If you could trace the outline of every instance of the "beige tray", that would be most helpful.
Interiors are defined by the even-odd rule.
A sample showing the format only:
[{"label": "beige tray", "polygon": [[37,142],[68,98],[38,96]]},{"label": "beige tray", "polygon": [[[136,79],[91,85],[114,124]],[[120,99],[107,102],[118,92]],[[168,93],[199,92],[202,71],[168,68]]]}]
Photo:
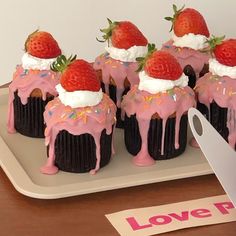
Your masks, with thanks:
[{"label": "beige tray", "polygon": [[180,156],[180,157],[165,161],[157,161],[156,164],[150,167],[136,167],[131,162],[132,157],[125,149],[123,141],[123,132],[119,129],[115,129],[115,144],[116,154],[112,159],[108,166],[101,169],[97,174],[93,176],[87,173],[83,174],[73,174],[60,171],[58,174],[52,176],[44,175],[39,172],[39,168],[45,163],[46,157],[46,152],[43,139],[38,139],[25,137],[19,134],[7,134],[6,125],[8,89],[0,89],[0,165],[18,192],[34,198],[47,199],[53,199],[85,194],[102,191],[127,187],[164,181],[195,176],[203,175],[212,173],[212,171],[200,150],[188,146],[185,153]]}]

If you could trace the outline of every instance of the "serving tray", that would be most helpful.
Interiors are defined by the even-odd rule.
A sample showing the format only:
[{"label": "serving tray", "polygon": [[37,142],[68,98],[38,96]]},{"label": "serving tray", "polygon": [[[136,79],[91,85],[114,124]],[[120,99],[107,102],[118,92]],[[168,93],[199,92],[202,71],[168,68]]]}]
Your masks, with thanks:
[{"label": "serving tray", "polygon": [[115,149],[116,153],[108,165],[100,170],[96,175],[90,175],[89,173],[81,174],[66,173],[61,171],[57,174],[52,176],[41,174],[38,169],[46,162],[46,149],[44,145],[44,139],[31,138],[23,136],[18,133],[14,134],[8,134],[6,127],[7,111],[8,93],[8,89],[0,89],[0,165],[17,191],[27,196],[42,199],[53,199],[92,193],[102,191],[122,188],[164,181],[209,174],[213,173],[205,158],[200,150],[193,148],[188,145],[185,153],[178,157],[170,160],[161,161],[157,161],[155,165],[148,167],[138,167],[131,164],[132,156],[126,151],[123,140],[123,130],[119,129],[115,129]]}]

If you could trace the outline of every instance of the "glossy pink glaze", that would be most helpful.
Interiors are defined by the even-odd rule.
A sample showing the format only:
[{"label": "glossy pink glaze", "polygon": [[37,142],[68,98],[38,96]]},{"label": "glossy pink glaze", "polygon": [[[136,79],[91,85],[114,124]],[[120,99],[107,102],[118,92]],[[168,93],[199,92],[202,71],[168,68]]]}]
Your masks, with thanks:
[{"label": "glossy pink glaze", "polygon": [[199,102],[203,103],[209,108],[213,100],[222,108],[228,108],[227,121],[227,126],[229,130],[229,134],[228,139],[230,146],[234,149],[236,142],[236,80],[231,78],[227,76],[220,77],[215,75],[209,72],[197,81],[196,85],[195,90],[197,94]]},{"label": "glossy pink glaze", "polygon": [[175,56],[183,70],[186,65],[191,65],[193,68],[196,74],[197,78],[199,77],[199,73],[200,73],[205,63],[207,65],[210,58],[210,54],[201,52],[200,51],[185,47],[181,48],[182,47],[177,47],[173,45],[173,40],[170,40],[163,44],[161,51],[162,50],[166,51],[168,52],[174,56]]},{"label": "glossy pink glaze", "polygon": [[154,160],[150,161],[150,156],[148,152],[148,143],[147,145],[148,137],[148,133],[150,121],[153,116],[156,112],[163,121],[162,141],[161,148],[162,155],[164,151],[164,143],[165,125],[168,118],[175,113],[176,117],[175,132],[175,148],[178,149],[179,147],[179,132],[180,120],[183,114],[188,111],[189,108],[196,106],[195,97],[193,90],[187,86],[183,88],[176,87],[166,92],[159,93],[155,94],[151,94],[145,91],[139,91],[138,86],[134,86],[124,97],[121,105],[128,117],[132,115],[136,114],[136,118],[138,122],[142,143],[140,152],[134,157],[133,162],[137,165],[143,165],[141,166],[149,165],[154,163]]},{"label": "glossy pink glaze", "polygon": [[47,93],[48,93],[54,96],[58,95],[57,94],[55,87],[59,82],[60,76],[58,73],[48,70],[26,70],[21,67],[23,66],[17,66],[16,70],[13,76],[13,80],[9,87],[8,113],[8,118],[7,122],[8,132],[10,133],[14,133],[16,132],[14,126],[14,113],[13,104],[14,96],[14,92],[18,91],[18,96],[20,97],[22,105],[23,104],[27,104],[28,99],[33,90],[37,88],[41,90],[42,94],[42,99],[46,101]]},{"label": "glossy pink glaze", "polygon": [[102,72],[102,80],[105,85],[105,90],[108,95],[109,95],[109,90],[110,78],[114,78],[113,79],[116,85],[117,90],[116,93],[117,103],[117,107],[121,107],[120,106],[122,94],[123,93],[125,88],[124,86],[124,82],[126,78],[127,78],[130,83],[131,86],[135,85],[139,83],[139,79],[138,74],[136,71],[139,65],[135,62],[124,62],[111,58],[108,53],[104,53],[96,58],[96,59],[93,66],[95,70],[101,70]]},{"label": "glossy pink glaze", "polygon": [[94,138],[96,146],[96,156],[97,160],[95,169],[90,171],[91,174],[95,174],[99,170],[100,166],[100,137],[103,130],[106,129],[107,135],[111,134],[113,125],[115,125],[116,119],[116,107],[112,100],[104,93],[102,101],[98,105],[90,107],[78,108],[72,108],[61,103],[60,99],[56,98],[48,103],[45,110],[44,115],[45,122],[47,127],[45,130],[45,145],[48,146],[49,144],[49,156],[45,165],[41,168],[41,172],[45,174],[55,174],[58,170],[54,163],[55,156],[54,151],[54,146],[56,138],[58,134],[61,130],[66,130],[70,133],[74,135],[79,135],[87,133],[91,134]]}]

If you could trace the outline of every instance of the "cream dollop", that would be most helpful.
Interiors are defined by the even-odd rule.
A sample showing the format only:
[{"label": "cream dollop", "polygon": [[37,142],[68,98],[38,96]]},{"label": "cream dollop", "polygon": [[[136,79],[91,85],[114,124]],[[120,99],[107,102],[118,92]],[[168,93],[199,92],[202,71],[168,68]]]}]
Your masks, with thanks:
[{"label": "cream dollop", "polygon": [[223,76],[227,76],[233,79],[236,79],[236,66],[232,66],[234,67],[224,65],[218,62],[216,59],[213,58],[209,60],[209,71],[214,75]]},{"label": "cream dollop", "polygon": [[25,69],[42,70],[50,70],[50,67],[53,62],[56,61],[56,58],[44,59],[35,57],[27,53],[23,53],[25,54],[22,57],[22,67]]},{"label": "cream dollop", "polygon": [[206,36],[202,35],[196,35],[192,33],[190,33],[178,38],[174,33],[172,37],[172,38],[174,42],[173,45],[177,47],[186,47],[191,48],[195,50],[201,50],[207,47],[207,43],[206,42],[208,38]]},{"label": "cream dollop", "polygon": [[119,60],[125,62],[136,62],[136,58],[139,57],[144,57],[147,53],[148,51],[147,46],[136,46],[130,47],[130,48],[126,50],[127,49],[122,49],[116,48],[112,46],[108,47],[105,47],[105,50],[109,53],[110,57],[116,60]]},{"label": "cream dollop", "polygon": [[159,92],[164,92],[175,87],[176,86],[180,87],[184,87],[188,85],[188,77],[183,73],[178,80],[167,80],[155,78],[148,76],[145,71],[140,71],[139,74],[140,82],[138,88],[139,90],[143,90],[148,92],[152,94],[155,94]]},{"label": "cream dollop", "polygon": [[61,85],[62,84],[58,84],[56,87],[57,93],[58,91],[60,101],[66,106],[68,105],[69,106],[73,108],[83,107],[90,106],[94,106],[100,103],[103,97],[103,93],[101,88],[98,92],[89,91],[85,90],[86,91],[77,91],[69,92],[64,89]]}]

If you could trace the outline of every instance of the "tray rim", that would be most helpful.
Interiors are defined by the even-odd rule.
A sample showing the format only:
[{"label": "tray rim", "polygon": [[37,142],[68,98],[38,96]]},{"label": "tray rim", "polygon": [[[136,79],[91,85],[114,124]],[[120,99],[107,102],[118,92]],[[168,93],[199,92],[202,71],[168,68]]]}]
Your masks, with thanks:
[{"label": "tray rim", "polygon": [[[16,158],[8,146],[0,135],[0,149],[3,154],[0,157],[0,165],[7,176],[17,191],[26,196],[39,199],[55,199],[86,194],[104,191],[117,189],[141,185],[148,184],[192,177],[210,174],[214,173],[207,162],[191,166],[192,167],[190,172],[185,170],[186,167],[178,168],[177,167],[178,171],[170,176],[164,176],[157,181],[157,179],[153,177],[147,180],[145,177],[148,173],[138,173],[134,175],[130,175],[127,182],[127,176],[120,176],[117,182],[117,177],[113,177],[109,178],[110,184],[103,185],[104,180],[94,180],[93,185],[88,189],[82,190],[78,188],[78,184],[74,183],[66,185],[56,186],[42,186],[35,183],[31,180],[27,173]],[[8,94],[8,88],[0,88],[0,97]],[[156,173],[153,170],[152,173]],[[136,179],[138,175],[139,179]]]}]

